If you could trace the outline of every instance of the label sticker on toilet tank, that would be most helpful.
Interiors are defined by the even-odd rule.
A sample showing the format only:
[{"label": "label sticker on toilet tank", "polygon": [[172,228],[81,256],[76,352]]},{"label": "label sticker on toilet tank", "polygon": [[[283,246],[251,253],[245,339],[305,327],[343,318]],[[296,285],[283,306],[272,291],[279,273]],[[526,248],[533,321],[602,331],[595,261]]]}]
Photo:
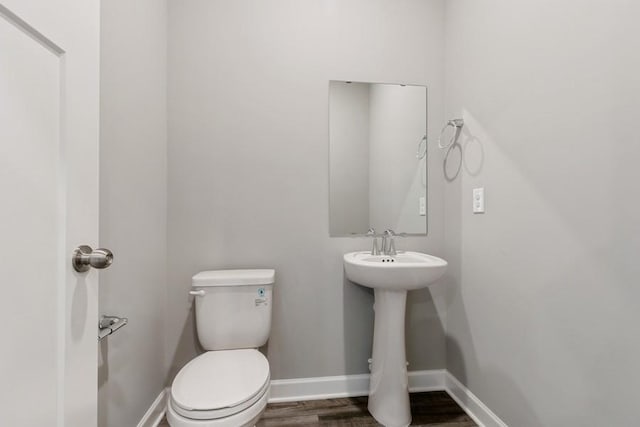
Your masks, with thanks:
[{"label": "label sticker on toilet tank", "polygon": [[264,287],[260,287],[257,292],[258,296],[259,297],[255,299],[255,305],[256,307],[263,306],[267,306],[268,304],[268,300],[266,297],[266,290]]}]

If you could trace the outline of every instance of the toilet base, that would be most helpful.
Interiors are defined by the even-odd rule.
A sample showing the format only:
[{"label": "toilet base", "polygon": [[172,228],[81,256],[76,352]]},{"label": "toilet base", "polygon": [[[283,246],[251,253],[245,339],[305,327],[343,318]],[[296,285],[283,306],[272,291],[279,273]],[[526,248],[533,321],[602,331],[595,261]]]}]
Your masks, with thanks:
[{"label": "toilet base", "polygon": [[209,420],[200,420],[187,418],[175,412],[172,407],[171,398],[168,399],[167,406],[167,412],[166,416],[168,422],[171,427],[254,427],[256,422],[260,419],[266,408],[269,393],[268,390],[264,394],[255,404],[241,412],[227,417]]}]

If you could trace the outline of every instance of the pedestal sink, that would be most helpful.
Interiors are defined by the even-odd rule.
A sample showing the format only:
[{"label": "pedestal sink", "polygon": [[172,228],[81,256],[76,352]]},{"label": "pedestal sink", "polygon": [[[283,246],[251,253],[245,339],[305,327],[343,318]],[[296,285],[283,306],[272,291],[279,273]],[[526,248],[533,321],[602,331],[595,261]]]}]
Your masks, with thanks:
[{"label": "pedestal sink", "polygon": [[347,278],[351,281],[374,289],[375,307],[374,333],[368,409],[375,419],[386,427],[405,427],[411,423],[405,348],[405,312],[407,291],[426,287],[441,277],[446,270],[447,262],[434,256],[416,252],[399,252],[395,256],[373,255],[369,252],[352,252],[344,255],[344,267]]}]

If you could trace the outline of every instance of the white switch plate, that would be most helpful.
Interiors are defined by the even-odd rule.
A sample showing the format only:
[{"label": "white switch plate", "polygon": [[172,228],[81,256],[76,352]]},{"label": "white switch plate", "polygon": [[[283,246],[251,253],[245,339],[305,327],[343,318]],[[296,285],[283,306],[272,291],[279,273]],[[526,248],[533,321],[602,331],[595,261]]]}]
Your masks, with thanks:
[{"label": "white switch plate", "polygon": [[419,215],[422,216],[426,216],[426,197],[420,197],[419,200]]},{"label": "white switch plate", "polygon": [[476,188],[474,189],[473,190],[473,213],[484,213],[485,211],[485,205],[484,188]]}]

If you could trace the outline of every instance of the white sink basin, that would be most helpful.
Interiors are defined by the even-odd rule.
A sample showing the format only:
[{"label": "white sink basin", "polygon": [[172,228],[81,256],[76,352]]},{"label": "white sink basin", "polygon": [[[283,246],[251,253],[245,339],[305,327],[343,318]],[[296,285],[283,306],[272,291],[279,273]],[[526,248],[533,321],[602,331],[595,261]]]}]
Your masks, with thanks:
[{"label": "white sink basin", "polygon": [[408,291],[426,287],[444,275],[448,262],[433,256],[416,252],[400,252],[395,256],[373,255],[366,251],[348,253],[344,255],[344,267],[347,278],[353,282],[374,289],[375,309],[374,331],[368,406],[369,411],[378,422],[387,427],[406,427],[411,423],[405,343],[405,319],[406,297]]},{"label": "white sink basin", "polygon": [[441,258],[417,252],[398,252],[396,256],[374,255],[367,251],[361,252],[352,252],[344,255],[344,265],[347,278],[352,281],[361,285],[372,288],[391,290],[413,290],[426,287],[441,277],[446,270],[447,262]]}]

